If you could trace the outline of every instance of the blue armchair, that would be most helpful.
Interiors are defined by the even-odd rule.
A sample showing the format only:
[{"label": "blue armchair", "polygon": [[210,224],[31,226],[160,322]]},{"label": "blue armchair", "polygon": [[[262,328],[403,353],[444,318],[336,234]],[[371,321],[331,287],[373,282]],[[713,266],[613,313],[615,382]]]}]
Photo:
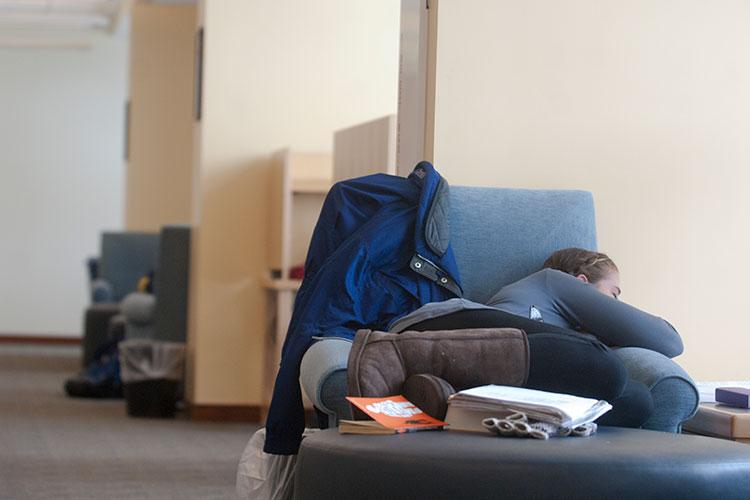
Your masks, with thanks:
[{"label": "blue armchair", "polygon": [[[92,303],[117,303],[129,293],[135,290],[141,277],[154,270],[160,236],[156,233],[128,231],[118,231],[116,232],[103,232],[101,236],[101,243],[100,254],[96,262],[96,277],[90,282]],[[91,265],[89,261],[89,272],[91,273]]]},{"label": "blue armchair", "polygon": [[[452,187],[450,216],[451,238],[466,298],[483,303],[501,287],[537,271],[551,251],[568,247],[597,248],[593,199],[590,193],[581,191],[508,189],[469,187]],[[650,387],[655,403],[655,412],[643,428],[678,433],[682,422],[693,415],[698,406],[698,393],[692,380],[678,364],[661,354],[638,348],[624,348],[618,350],[632,377]],[[303,389],[315,406],[327,415],[330,423],[350,416],[349,403],[344,399],[347,390],[346,371],[350,342],[342,339],[325,339],[311,346],[302,360],[300,382]]]}]

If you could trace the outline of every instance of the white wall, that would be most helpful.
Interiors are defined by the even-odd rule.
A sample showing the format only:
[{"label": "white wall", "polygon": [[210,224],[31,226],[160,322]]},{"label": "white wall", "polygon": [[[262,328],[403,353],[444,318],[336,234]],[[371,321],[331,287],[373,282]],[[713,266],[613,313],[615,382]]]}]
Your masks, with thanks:
[{"label": "white wall", "polygon": [[564,2],[549,0],[474,0],[469,9],[462,0],[439,0],[438,13],[434,146],[435,165],[452,183],[545,188],[580,188],[592,191],[596,201],[600,248],[611,255],[621,268],[624,300],[668,318],[683,335],[686,353],[677,360],[697,379],[747,378],[747,352],[750,347],[745,320],[750,272],[746,264],[750,248],[747,220],[750,204],[750,3],[734,1],[573,0]]},{"label": "white wall", "polygon": [[0,48],[0,248],[0,333],[59,335],[80,335],[82,313],[88,301],[85,258],[98,253],[99,233],[101,229],[118,229],[122,226],[123,200],[123,155],[124,105],[126,98],[127,36],[101,36],[93,39],[91,49],[24,49]]}]

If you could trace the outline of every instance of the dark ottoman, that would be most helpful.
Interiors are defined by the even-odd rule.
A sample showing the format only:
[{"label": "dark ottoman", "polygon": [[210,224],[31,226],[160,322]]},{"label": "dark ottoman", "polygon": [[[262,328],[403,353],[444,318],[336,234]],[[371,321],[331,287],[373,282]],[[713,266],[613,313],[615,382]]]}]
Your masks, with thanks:
[{"label": "dark ottoman", "polygon": [[303,440],[297,463],[294,491],[296,500],[321,499],[482,499],[565,499],[576,498],[601,499],[750,499],[750,446],[707,437],[618,428],[600,428],[596,435],[586,438],[555,438],[547,441],[455,432],[423,432],[386,436],[341,435],[334,429],[319,432]]}]

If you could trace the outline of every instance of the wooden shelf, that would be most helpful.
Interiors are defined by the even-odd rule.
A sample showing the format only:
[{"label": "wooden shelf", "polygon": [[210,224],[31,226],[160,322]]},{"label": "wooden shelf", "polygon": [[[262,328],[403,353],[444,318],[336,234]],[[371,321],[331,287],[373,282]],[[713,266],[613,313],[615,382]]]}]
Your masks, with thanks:
[{"label": "wooden shelf", "polygon": [[295,296],[301,285],[301,280],[287,279],[292,268],[305,262],[307,252],[313,231],[326,196],[332,184],[332,161],[330,153],[295,152],[287,148],[272,155],[268,189],[269,200],[266,268],[270,271],[263,277],[261,285],[269,297],[268,302],[273,320],[268,326],[264,366],[265,376],[266,402],[270,402],[273,387],[281,357],[281,352],[291,318]]},{"label": "wooden shelf", "polygon": [[331,186],[331,181],[328,179],[293,179],[291,182],[291,189],[294,194],[326,194],[329,190]]},{"label": "wooden shelf", "polygon": [[332,183],[332,162],[330,153],[308,153],[294,152],[287,148],[274,154],[271,159],[271,171],[269,187],[269,232],[267,236],[267,268],[278,270],[282,277],[288,276],[291,268],[304,262],[312,233],[324,201]]},{"label": "wooden shelf", "polygon": [[275,279],[268,277],[263,280],[263,286],[265,289],[279,291],[294,291],[298,290],[301,285],[302,280],[284,279]]}]

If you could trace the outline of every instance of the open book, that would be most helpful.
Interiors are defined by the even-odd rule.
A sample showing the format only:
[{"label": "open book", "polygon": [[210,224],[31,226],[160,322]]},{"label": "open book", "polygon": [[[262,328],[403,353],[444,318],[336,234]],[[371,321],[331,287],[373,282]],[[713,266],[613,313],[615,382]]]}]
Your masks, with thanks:
[{"label": "open book", "polygon": [[572,428],[595,420],[613,407],[605,401],[562,394],[508,386],[486,385],[462,391],[450,396],[446,420],[450,430],[458,430],[488,432],[481,424],[485,418],[504,418],[515,412],[524,412],[529,419],[550,423],[560,427]]},{"label": "open book", "polygon": [[403,396],[398,395],[378,398],[354,397],[346,397],[350,402],[374,419],[361,421],[351,420],[340,420],[339,425],[339,433],[370,434],[391,434],[424,430],[442,429],[445,423],[426,414]]}]

